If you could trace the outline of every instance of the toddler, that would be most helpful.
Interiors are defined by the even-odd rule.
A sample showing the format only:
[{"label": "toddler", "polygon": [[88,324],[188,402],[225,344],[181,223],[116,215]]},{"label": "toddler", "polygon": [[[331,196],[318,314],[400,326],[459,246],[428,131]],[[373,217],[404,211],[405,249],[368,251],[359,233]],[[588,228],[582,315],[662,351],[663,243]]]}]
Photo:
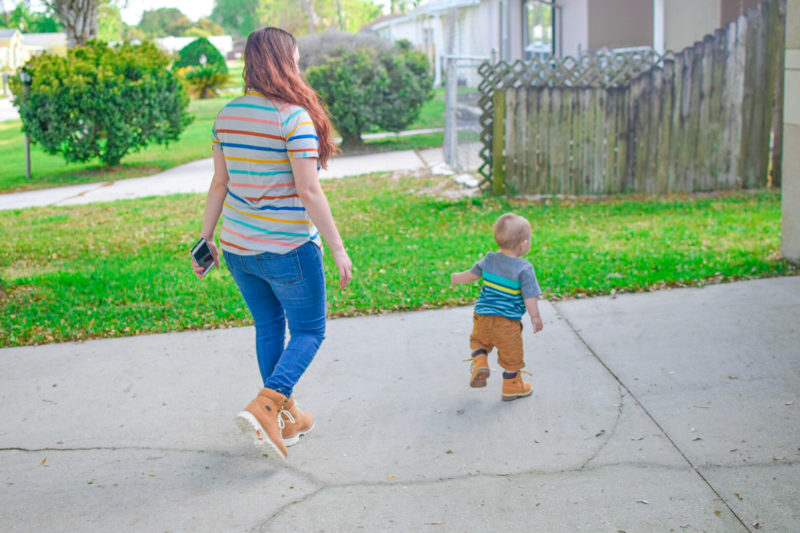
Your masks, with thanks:
[{"label": "toddler", "polygon": [[524,367],[521,318],[527,309],[535,333],[542,330],[543,326],[538,307],[538,297],[541,293],[532,264],[522,258],[531,248],[531,226],[525,218],[508,212],[499,217],[494,226],[494,236],[500,252],[489,252],[469,270],[451,274],[451,287],[457,284],[471,283],[483,278],[483,286],[475,306],[470,344],[472,355],[470,387],[484,387],[490,374],[487,358],[489,352],[496,346],[499,364],[504,370],[503,374],[502,401],[508,401],[532,395],[532,385],[521,378],[520,371]]}]

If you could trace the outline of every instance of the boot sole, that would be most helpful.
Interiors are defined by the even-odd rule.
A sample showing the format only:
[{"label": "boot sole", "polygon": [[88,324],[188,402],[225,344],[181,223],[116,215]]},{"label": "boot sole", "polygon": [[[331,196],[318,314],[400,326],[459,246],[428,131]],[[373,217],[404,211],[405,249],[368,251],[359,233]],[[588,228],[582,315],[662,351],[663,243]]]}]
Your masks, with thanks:
[{"label": "boot sole", "polygon": [[298,443],[300,438],[313,430],[315,426],[315,421],[309,428],[291,437],[283,439],[284,445],[288,447]]},{"label": "boot sole", "polygon": [[521,398],[523,398],[531,396],[533,392],[533,390],[532,390],[527,393],[515,394],[502,394],[502,401],[512,401]]},{"label": "boot sole", "polygon": [[474,388],[478,388],[485,387],[487,383],[487,379],[490,374],[490,370],[487,368],[483,368],[478,370],[476,374],[472,379],[469,385]]},{"label": "boot sole", "polygon": [[265,454],[270,457],[277,456],[283,461],[287,459],[275,443],[271,440],[255,417],[249,411],[241,411],[236,418],[236,422],[242,432],[246,434],[251,432],[255,432],[255,437],[254,444]]}]

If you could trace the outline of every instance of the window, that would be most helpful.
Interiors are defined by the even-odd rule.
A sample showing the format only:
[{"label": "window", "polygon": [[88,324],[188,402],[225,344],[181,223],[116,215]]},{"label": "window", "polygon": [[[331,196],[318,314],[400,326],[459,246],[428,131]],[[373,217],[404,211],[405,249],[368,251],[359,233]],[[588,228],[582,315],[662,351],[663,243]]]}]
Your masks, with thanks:
[{"label": "window", "polygon": [[526,60],[536,57],[547,58],[554,54],[554,28],[555,10],[550,0],[526,0],[523,9],[523,38],[524,56]]}]

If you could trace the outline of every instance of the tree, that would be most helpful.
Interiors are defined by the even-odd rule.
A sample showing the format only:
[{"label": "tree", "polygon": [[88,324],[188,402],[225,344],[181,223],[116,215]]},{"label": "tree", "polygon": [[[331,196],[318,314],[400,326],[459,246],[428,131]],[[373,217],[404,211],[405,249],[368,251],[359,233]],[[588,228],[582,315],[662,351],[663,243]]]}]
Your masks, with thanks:
[{"label": "tree", "polygon": [[215,0],[215,5],[211,15],[211,19],[221,25],[230,34],[237,37],[245,37],[260,26],[259,21],[259,0]]},{"label": "tree", "polygon": [[183,36],[189,36],[206,37],[220,35],[224,35],[225,31],[219,24],[207,18],[201,18],[190,28],[184,32]]},{"label": "tree", "polygon": [[331,52],[322,57],[321,63],[307,68],[308,81],[327,105],[336,128],[343,137],[342,147],[354,148],[363,144],[360,133],[374,126],[391,131],[401,131],[418,116],[422,104],[432,96],[432,78],[427,57],[424,53],[412,50],[410,43],[400,41],[387,50],[364,45],[349,51],[344,47],[324,47]]},{"label": "tree", "polygon": [[100,0],[98,7],[98,39],[108,42],[116,42],[124,40],[125,25],[122,19],[120,8],[109,0]]},{"label": "tree", "polygon": [[97,16],[98,6],[98,0],[43,0],[44,5],[55,13],[61,22],[67,37],[67,44],[70,48],[86,44],[90,40],[96,37],[98,29],[98,20]]},{"label": "tree", "polygon": [[356,32],[365,24],[380,14],[381,8],[370,0],[216,0],[211,18],[235,36],[244,37],[254,30],[264,25],[281,27],[297,36],[316,33],[332,28],[337,28],[343,31]]},{"label": "tree", "polygon": [[43,12],[32,12],[26,3],[20,3],[9,13],[3,12],[4,17],[0,22],[0,27],[14,28],[18,29],[23,33],[47,33],[60,31],[61,25],[50,10]]},{"label": "tree", "polygon": [[51,54],[43,54],[33,57],[24,67],[32,79],[30,87],[24,89],[18,77],[11,78],[11,87],[26,133],[48,153],[61,155],[69,162],[88,161],[98,156],[109,167],[117,165],[125,155],[153,143],[165,144],[177,138],[193,118],[186,113],[189,100],[178,78],[167,67],[170,59],[150,42],[139,45],[125,44],[111,48],[103,41],[91,41],[87,45],[70,48],[66,58]]},{"label": "tree", "polygon": [[160,8],[153,10],[145,10],[138,27],[149,37],[154,38],[169,36],[180,36],[189,29],[193,25],[190,19],[178,9],[174,8]]}]

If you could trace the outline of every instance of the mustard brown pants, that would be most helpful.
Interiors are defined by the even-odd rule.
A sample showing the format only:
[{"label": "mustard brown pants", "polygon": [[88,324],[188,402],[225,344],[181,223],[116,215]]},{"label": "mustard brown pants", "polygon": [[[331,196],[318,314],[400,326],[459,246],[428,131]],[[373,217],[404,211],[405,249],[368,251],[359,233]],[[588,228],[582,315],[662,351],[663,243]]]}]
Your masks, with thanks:
[{"label": "mustard brown pants", "polygon": [[507,371],[512,372],[520,370],[525,366],[523,354],[522,329],[522,323],[518,320],[514,320],[498,315],[485,315],[473,314],[473,329],[470,339],[470,346],[473,352],[477,350],[485,350],[488,354],[493,348],[497,348],[499,365]]}]

